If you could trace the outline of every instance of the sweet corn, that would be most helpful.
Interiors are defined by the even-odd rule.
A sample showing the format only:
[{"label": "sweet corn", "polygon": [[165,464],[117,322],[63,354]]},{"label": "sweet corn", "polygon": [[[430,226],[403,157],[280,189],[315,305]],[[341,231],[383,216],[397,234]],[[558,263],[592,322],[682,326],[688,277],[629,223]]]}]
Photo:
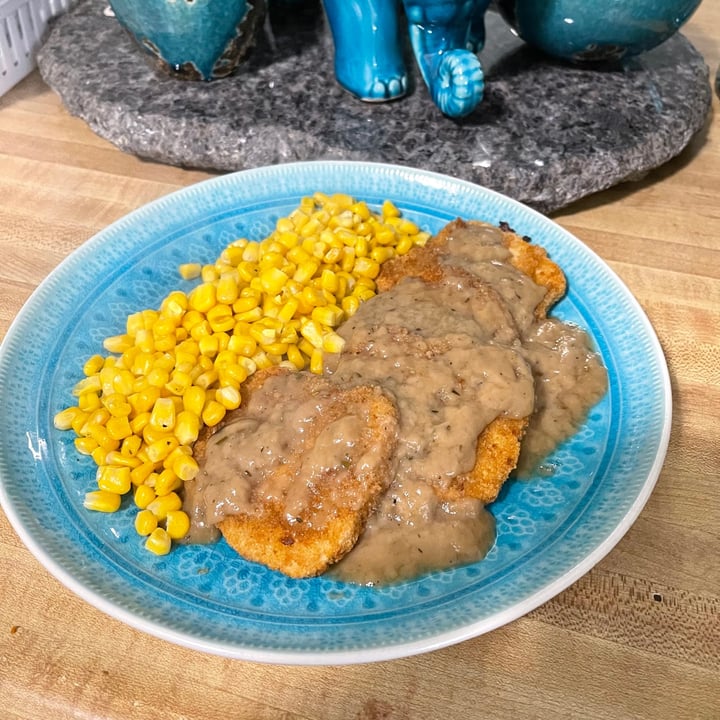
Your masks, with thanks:
[{"label": "sweet corn", "polygon": [[178,414],[174,429],[174,433],[180,444],[184,446],[189,446],[197,440],[200,429],[200,419],[201,409],[199,414],[188,410],[183,410]]},{"label": "sweet corn", "polygon": [[179,272],[182,278],[188,280],[194,279],[200,276],[201,272],[201,265],[198,263],[186,263],[179,266]]},{"label": "sweet corn", "polygon": [[173,464],[172,468],[176,475],[183,481],[188,481],[194,478],[200,470],[196,460],[190,455],[183,455],[185,456],[178,457]]},{"label": "sweet corn", "polygon": [[150,416],[149,425],[155,429],[165,431],[169,431],[173,429],[176,421],[176,416],[175,405],[171,397],[160,397],[155,401]]},{"label": "sweet corn", "polygon": [[135,518],[134,525],[136,532],[141,536],[149,536],[158,526],[158,520],[154,514],[150,510],[142,509],[137,514]]},{"label": "sweet corn", "polygon": [[121,502],[121,496],[117,493],[105,490],[98,490],[86,493],[83,504],[85,508],[94,511],[110,513],[115,512],[119,509]]},{"label": "sweet corn", "polygon": [[134,494],[134,501],[136,506],[141,509],[146,509],[151,502],[156,499],[156,494],[153,488],[146,485],[140,485],[136,487]]},{"label": "sweet corn", "polygon": [[190,528],[190,518],[183,510],[172,510],[167,512],[166,521],[166,531],[170,538],[176,540],[182,539],[188,532]]},{"label": "sweet corn", "polygon": [[174,491],[162,496],[159,496],[147,505],[147,508],[160,520],[165,520],[169,511],[182,509],[182,501],[178,495]]},{"label": "sweet corn", "polygon": [[181,488],[183,482],[176,474],[172,468],[165,468],[158,476],[155,482],[154,491],[158,497],[167,495]]},{"label": "sweet corn", "polygon": [[172,545],[172,541],[169,535],[163,528],[157,527],[151,533],[148,537],[145,544],[146,549],[155,554],[160,556],[168,554],[170,552]]},{"label": "sweet corn", "polygon": [[212,427],[218,424],[225,416],[227,409],[223,404],[215,400],[211,400],[207,404],[202,413],[202,420],[207,426]]},{"label": "sweet corn", "polygon": [[53,421],[54,427],[59,430],[70,430],[73,426],[73,422],[78,416],[82,412],[79,407],[75,406],[64,409],[54,416]]},{"label": "sweet corn", "polygon": [[97,479],[97,483],[100,490],[104,490],[116,493],[119,495],[123,495],[129,491],[131,486],[130,472],[130,468],[125,466],[119,466],[105,465],[98,468]]}]

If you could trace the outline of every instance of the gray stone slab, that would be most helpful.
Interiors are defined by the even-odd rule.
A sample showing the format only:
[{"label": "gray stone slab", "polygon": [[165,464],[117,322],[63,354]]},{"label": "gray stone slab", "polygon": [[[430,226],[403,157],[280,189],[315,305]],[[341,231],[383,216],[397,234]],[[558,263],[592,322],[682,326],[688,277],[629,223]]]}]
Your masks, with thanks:
[{"label": "gray stone slab", "polygon": [[159,76],[115,19],[104,15],[105,0],[82,0],[55,22],[37,60],[42,77],[60,96],[70,112],[83,118],[95,132],[129,153],[173,165],[227,171],[300,160],[341,159],[388,162],[442,172],[489,187],[547,213],[620,182],[637,179],[676,156],[703,125],[711,105],[712,86],[704,59],[681,33],[649,53],[612,68],[577,67],[547,58],[521,43],[494,12],[488,15],[488,42],[482,54],[487,86],[484,102],[467,118],[452,120],[440,115],[415,72],[409,97],[388,104],[364,104],[338,87],[332,71],[332,46],[319,4],[310,3],[305,12],[276,11],[252,56],[232,77],[207,83],[182,81]]}]

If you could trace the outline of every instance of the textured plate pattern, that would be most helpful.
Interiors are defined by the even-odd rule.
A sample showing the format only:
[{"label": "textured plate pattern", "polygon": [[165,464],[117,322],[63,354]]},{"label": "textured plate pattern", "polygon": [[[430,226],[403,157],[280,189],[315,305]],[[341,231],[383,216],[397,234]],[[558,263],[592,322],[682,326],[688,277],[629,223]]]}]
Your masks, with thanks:
[{"label": "textured plate pattern", "polygon": [[[578,240],[541,215],[505,197],[463,181],[402,167],[359,163],[327,162],[281,165],[224,176],[187,188],[138,210],[91,239],[62,263],[36,291],[11,326],[0,353],[0,391],[6,411],[0,417],[0,501],[22,540],[55,576],[92,604],[142,630],[191,647],[239,658],[288,663],[348,663],[399,657],[446,645],[487,631],[520,616],[563,589],[598,562],[626,532],[649,496],[663,461],[669,433],[671,403],[667,370],[658,342],[642,310],[613,272]],[[492,509],[497,519],[498,541],[483,562],[382,589],[364,588],[324,579],[296,581],[239,559],[225,544],[180,547],[161,559],[146,552],[133,529],[134,512],[129,501],[114,515],[87,513],[82,507],[83,494],[94,486],[93,462],[74,451],[72,434],[53,430],[52,415],[72,402],[70,390],[80,376],[83,360],[98,351],[103,337],[122,332],[128,313],[157,306],[170,289],[191,287],[176,274],[180,262],[210,262],[235,237],[262,238],[303,196],[317,190],[349,193],[376,204],[388,197],[422,227],[434,232],[456,216],[506,223],[545,246],[566,271],[571,289],[554,313],[588,328],[610,373],[610,390],[577,434],[549,459],[557,467],[553,476],[508,483]]]}]

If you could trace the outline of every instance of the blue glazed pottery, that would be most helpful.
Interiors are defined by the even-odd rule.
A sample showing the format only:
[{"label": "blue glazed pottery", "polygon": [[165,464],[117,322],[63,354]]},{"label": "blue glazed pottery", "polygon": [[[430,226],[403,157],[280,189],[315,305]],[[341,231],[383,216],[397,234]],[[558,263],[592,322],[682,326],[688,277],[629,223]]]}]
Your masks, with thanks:
[{"label": "blue glazed pottery", "polygon": [[519,36],[530,45],[556,57],[578,62],[615,60],[626,56],[637,55],[653,48],[671,37],[689,18],[702,0],[497,0],[498,8],[504,18]]},{"label": "blue glazed pottery", "polygon": [[334,42],[336,79],[345,89],[364,101],[375,102],[390,100],[404,96],[408,89],[408,77],[404,55],[404,31],[408,33],[413,53],[422,78],[434,102],[445,115],[458,118],[468,115],[481,101],[484,90],[484,75],[477,55],[485,41],[484,16],[490,0],[323,0]]},{"label": "blue glazed pottery", "polygon": [[207,80],[228,76],[254,45],[257,27],[262,23],[265,13],[265,0],[109,0],[112,9],[119,22],[125,27],[143,49],[153,58],[158,68],[170,75],[184,79]]}]

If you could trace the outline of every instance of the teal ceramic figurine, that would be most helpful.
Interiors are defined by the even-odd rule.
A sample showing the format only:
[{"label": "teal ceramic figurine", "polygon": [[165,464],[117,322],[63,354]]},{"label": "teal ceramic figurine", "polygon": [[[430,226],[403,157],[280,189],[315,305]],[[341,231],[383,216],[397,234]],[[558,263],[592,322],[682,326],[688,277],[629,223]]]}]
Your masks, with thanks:
[{"label": "teal ceramic figurine", "polygon": [[118,20],[153,59],[156,65],[166,73],[182,79],[207,80],[228,76],[254,45],[259,27],[265,16],[265,0],[109,0],[109,4]]},{"label": "teal ceramic figurine", "polygon": [[485,40],[484,19],[490,0],[401,0],[382,0],[323,0],[335,44],[335,75],[341,85],[360,99],[367,101],[383,101],[401,97],[407,92],[408,78],[403,56],[403,31],[400,22],[403,6],[410,40],[417,64],[434,102],[446,116],[462,117],[470,113],[483,98],[484,78],[477,52],[481,50]]},{"label": "teal ceramic figurine", "polygon": [[699,5],[701,0],[497,0],[498,9],[506,21],[525,42],[553,56],[576,62],[617,60],[623,57],[637,55],[653,48],[668,39],[686,22]]}]

